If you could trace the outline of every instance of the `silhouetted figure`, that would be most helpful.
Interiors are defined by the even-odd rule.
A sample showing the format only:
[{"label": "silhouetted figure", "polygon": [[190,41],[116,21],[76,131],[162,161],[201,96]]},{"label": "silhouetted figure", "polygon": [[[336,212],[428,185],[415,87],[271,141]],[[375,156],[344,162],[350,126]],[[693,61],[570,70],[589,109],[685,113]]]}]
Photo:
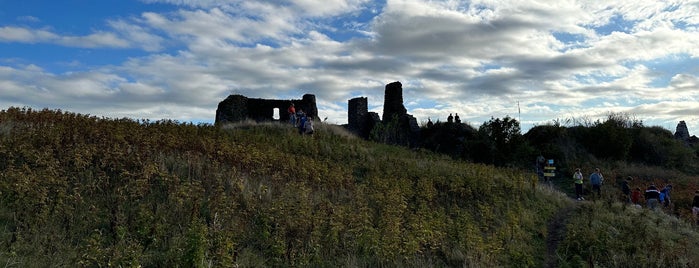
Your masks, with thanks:
[{"label": "silhouetted figure", "polygon": [[539,178],[539,180],[543,180],[544,178],[544,168],[543,168],[545,165],[545,157],[541,155],[539,155],[536,159],[536,164],[535,162],[536,167],[536,171],[537,175]]},{"label": "silhouetted figure", "polygon": [[460,117],[459,117],[458,113],[456,113],[454,118],[456,123],[461,123]]},{"label": "silhouetted figure", "polygon": [[453,123],[454,118],[451,113],[450,113],[447,119],[448,124],[449,123]]},{"label": "silhouetted figure", "polygon": [[427,127],[429,128],[433,126],[433,123],[429,117],[428,118]]}]

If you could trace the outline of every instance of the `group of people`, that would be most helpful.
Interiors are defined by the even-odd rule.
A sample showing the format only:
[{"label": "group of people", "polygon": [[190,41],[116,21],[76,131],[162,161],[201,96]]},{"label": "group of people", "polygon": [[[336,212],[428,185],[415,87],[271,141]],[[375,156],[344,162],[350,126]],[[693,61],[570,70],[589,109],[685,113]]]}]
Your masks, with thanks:
[{"label": "group of people", "polygon": [[460,118],[457,112],[455,116],[454,116],[450,113],[448,117],[447,118],[447,122],[450,123],[454,123],[454,122],[458,124],[458,123],[462,123],[461,122]]},{"label": "group of people", "polygon": [[[455,116],[454,116],[450,113],[448,117],[447,118],[447,122],[450,123],[455,123],[460,124],[461,122],[461,120],[457,112]],[[426,124],[429,129],[431,127],[435,124],[430,120],[432,119],[428,117],[428,121]]]},{"label": "group of people", "polygon": [[[599,168],[596,168],[589,178],[592,187],[592,191],[596,193],[598,197],[601,196],[601,186],[604,180],[604,178]],[[581,172],[580,168],[576,168],[576,170],[573,176],[575,187],[576,196],[577,200],[582,201],[580,200],[585,200],[583,196],[583,176]]]},{"label": "group of people", "polygon": [[300,134],[306,134],[311,135],[314,133],[313,118],[312,116],[307,116],[300,107],[298,111],[293,103],[291,103],[287,111],[289,115],[289,121],[293,126],[298,128]]},{"label": "group of people", "polygon": [[[671,201],[670,197],[670,193],[673,185],[669,184],[659,190],[655,184],[651,184],[644,192],[643,196],[646,201],[646,206],[650,209],[654,210],[658,208],[661,203],[663,207],[669,207]],[[630,198],[630,202],[640,207],[641,189],[638,187],[633,190],[629,197],[624,187],[624,194]],[[624,184],[627,185],[630,178],[626,180],[625,179]],[[625,187],[628,188],[628,186]]]},{"label": "group of people", "polygon": [[[625,201],[638,206],[641,206],[641,198],[645,199],[646,206],[650,209],[656,210],[661,205],[664,207],[669,207],[671,203],[671,199],[670,194],[673,186],[669,183],[660,190],[655,184],[651,184],[643,193],[640,187],[638,187],[632,190],[629,184],[633,178],[630,176],[622,182],[622,191]],[[595,168],[594,172],[589,177],[589,179],[593,193],[600,197],[601,195],[601,187],[604,181],[604,177],[599,168]],[[577,200],[585,200],[583,196],[583,176],[579,167],[577,168],[573,176],[575,187],[575,191]],[[699,198],[695,197],[696,208],[696,213],[699,213]]]}]

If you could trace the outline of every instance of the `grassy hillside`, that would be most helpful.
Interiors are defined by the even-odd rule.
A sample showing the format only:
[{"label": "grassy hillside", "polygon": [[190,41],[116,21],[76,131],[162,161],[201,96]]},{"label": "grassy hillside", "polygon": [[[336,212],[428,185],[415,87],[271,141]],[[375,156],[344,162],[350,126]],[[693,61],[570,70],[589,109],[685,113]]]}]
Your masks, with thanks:
[{"label": "grassy hillside", "polygon": [[610,267],[649,266],[691,267],[699,265],[699,236],[690,224],[664,214],[629,208],[614,202],[576,203],[561,193],[539,186],[531,174],[456,161],[433,153],[371,143],[351,136],[335,126],[319,124],[315,136],[300,136],[291,126],[275,124],[223,126],[195,125],[166,121],[154,122],[99,118],[57,111],[12,108],[0,113],[0,264],[10,267],[96,267],[111,266],[134,267],[253,267],[278,266],[349,267],[469,267],[498,266],[539,267],[556,262],[559,266],[582,267],[591,264]]}]

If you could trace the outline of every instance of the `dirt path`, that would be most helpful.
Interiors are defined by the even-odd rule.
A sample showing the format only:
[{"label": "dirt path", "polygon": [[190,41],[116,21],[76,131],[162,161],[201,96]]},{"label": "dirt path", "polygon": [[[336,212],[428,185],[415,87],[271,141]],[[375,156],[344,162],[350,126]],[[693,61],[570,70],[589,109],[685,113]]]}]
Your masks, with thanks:
[{"label": "dirt path", "polygon": [[559,244],[565,237],[567,230],[566,228],[567,220],[570,215],[575,208],[575,205],[563,208],[557,212],[548,224],[547,228],[548,234],[546,242],[547,250],[545,262],[545,267],[550,267],[552,268],[559,267],[558,261],[559,259],[556,252]]}]

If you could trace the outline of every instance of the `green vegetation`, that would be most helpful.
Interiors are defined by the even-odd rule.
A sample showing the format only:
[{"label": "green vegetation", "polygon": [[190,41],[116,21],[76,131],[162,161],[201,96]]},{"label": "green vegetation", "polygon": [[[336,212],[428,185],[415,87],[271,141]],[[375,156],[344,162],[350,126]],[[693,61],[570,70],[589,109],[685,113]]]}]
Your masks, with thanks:
[{"label": "green vegetation", "polygon": [[566,236],[559,241],[554,256],[562,266],[581,267],[590,264],[609,267],[651,266],[690,267],[699,265],[699,236],[688,222],[662,213],[634,209],[612,201],[577,204],[563,194],[539,185],[531,173],[460,161],[427,151],[373,143],[353,137],[338,126],[318,124],[315,136],[302,136],[285,124],[241,124],[225,126],[196,125],[167,121],[156,122],[101,118],[58,111],[11,108],[0,113],[0,265],[7,267],[234,267],[294,266],[331,267],[476,267],[493,266],[542,267],[553,256],[546,251],[552,237],[548,227],[561,211],[569,211]]}]

